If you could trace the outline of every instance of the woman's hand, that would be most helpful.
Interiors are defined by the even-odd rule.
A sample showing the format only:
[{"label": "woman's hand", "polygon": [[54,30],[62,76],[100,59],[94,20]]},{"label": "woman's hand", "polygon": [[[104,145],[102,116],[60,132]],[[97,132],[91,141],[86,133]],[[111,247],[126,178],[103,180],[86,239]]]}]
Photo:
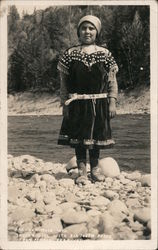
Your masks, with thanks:
[{"label": "woman's hand", "polygon": [[110,118],[114,118],[116,114],[116,103],[115,98],[110,97],[109,100],[109,114]]},{"label": "woman's hand", "polygon": [[65,105],[63,107],[63,113],[62,113],[65,118],[68,118],[69,116],[69,107]]}]

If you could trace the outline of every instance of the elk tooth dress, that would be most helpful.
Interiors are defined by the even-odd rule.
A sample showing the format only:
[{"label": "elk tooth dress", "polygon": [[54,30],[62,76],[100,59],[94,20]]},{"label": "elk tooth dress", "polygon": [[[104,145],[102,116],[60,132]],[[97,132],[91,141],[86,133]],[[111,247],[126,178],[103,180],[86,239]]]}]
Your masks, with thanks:
[{"label": "elk tooth dress", "polygon": [[[58,70],[67,75],[67,79],[65,88],[67,92],[65,100],[69,99],[68,94],[72,93],[83,94],[92,94],[107,93],[109,97],[117,98],[117,87],[116,74],[118,69],[117,65],[109,50],[97,46],[97,51],[90,54],[88,54],[82,51],[81,46],[76,46],[65,51],[61,57],[57,66]],[[72,148],[79,144],[88,149],[98,148],[103,149],[111,146],[115,143],[112,137],[110,123],[108,98],[102,98],[104,99],[74,100],[69,105],[69,116],[63,118],[58,140],[58,145],[70,145]]]}]

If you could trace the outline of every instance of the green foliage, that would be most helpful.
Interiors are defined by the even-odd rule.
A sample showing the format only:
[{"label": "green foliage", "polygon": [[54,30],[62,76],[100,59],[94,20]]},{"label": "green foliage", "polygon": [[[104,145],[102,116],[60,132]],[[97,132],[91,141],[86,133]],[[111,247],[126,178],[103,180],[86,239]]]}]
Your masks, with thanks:
[{"label": "green foliage", "polygon": [[60,54],[67,48],[77,44],[78,40],[76,30],[79,19],[86,14],[92,14],[97,16],[101,19],[102,25],[102,31],[98,42],[100,45],[104,44],[112,53],[116,60],[119,66],[118,81],[120,89],[133,88],[137,85],[150,84],[150,49],[149,16],[149,7],[147,6],[86,6],[81,6],[54,6],[41,10],[35,10],[31,16],[24,12],[22,18],[20,19],[16,6],[11,6],[8,15],[8,91],[15,91],[35,90],[44,91],[57,91],[60,86],[57,69],[57,65]]}]

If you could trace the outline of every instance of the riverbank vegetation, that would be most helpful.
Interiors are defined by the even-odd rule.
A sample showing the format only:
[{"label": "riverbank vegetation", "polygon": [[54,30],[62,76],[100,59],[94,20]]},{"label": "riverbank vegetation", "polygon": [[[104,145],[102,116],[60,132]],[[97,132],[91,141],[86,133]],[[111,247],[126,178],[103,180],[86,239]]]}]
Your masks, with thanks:
[{"label": "riverbank vegetation", "polygon": [[44,10],[34,10],[34,14],[30,15],[24,12],[21,18],[15,6],[10,6],[8,17],[8,90],[9,94],[28,91],[39,92],[47,92],[58,95],[59,91],[59,81],[57,69],[57,63],[60,55],[65,49],[78,43],[76,31],[76,26],[80,18],[86,14],[92,14],[97,16],[101,19],[102,25],[102,32],[98,43],[111,51],[119,67],[119,71],[117,76],[119,87],[119,91],[130,91],[138,88],[144,86],[144,89],[149,88],[150,82],[150,57],[149,6],[121,6],[117,5],[113,6],[108,5],[104,6],[96,5],[97,6],[78,5],[74,6],[53,6],[49,7]]}]

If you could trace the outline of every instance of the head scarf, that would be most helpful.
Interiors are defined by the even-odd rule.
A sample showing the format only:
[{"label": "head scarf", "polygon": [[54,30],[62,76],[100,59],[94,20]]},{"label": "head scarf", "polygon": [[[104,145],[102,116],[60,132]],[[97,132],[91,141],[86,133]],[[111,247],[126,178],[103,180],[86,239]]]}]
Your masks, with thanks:
[{"label": "head scarf", "polygon": [[79,35],[79,29],[82,23],[85,22],[91,22],[89,23],[93,24],[97,31],[98,35],[100,34],[101,28],[101,22],[99,18],[95,16],[91,15],[87,15],[87,16],[82,17],[80,20],[78,24],[77,31],[78,37]]}]

